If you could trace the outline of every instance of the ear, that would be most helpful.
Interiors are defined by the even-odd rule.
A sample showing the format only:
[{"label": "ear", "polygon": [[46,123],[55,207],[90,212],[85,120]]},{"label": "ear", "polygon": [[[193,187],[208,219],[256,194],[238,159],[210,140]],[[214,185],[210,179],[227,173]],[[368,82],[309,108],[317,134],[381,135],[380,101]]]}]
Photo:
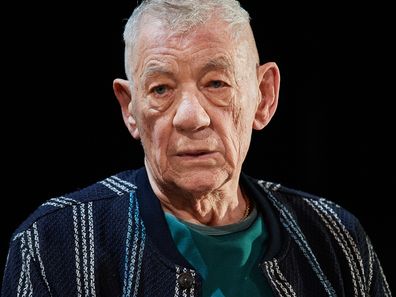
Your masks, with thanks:
[{"label": "ear", "polygon": [[130,133],[135,139],[140,139],[139,131],[138,130],[135,119],[132,113],[132,98],[130,89],[130,85],[129,81],[121,79],[115,79],[113,83],[113,89],[116,96],[121,107],[122,114],[124,122]]},{"label": "ear", "polygon": [[270,121],[276,110],[278,103],[279,92],[280,82],[280,73],[276,63],[272,62],[268,62],[258,67],[257,73],[259,85],[259,100],[253,124],[253,129],[260,130],[264,128]]}]

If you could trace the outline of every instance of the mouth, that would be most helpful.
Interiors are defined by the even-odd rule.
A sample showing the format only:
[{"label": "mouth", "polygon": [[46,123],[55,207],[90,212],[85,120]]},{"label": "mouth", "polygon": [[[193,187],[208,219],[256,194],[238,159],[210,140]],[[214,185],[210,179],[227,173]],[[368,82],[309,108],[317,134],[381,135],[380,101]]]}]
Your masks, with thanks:
[{"label": "mouth", "polygon": [[177,156],[182,157],[199,157],[212,154],[215,152],[209,151],[187,151],[185,152],[181,152],[177,154]]},{"label": "mouth", "polygon": [[184,150],[176,153],[175,158],[176,163],[177,162],[178,166],[184,166],[196,168],[198,167],[200,168],[204,167],[205,168],[212,167],[219,163],[221,159],[221,155],[218,151],[206,150]]},{"label": "mouth", "polygon": [[216,158],[216,154],[219,153],[215,151],[203,150],[189,150],[187,151],[182,151],[177,153],[176,156],[177,157],[181,160],[186,160],[195,161],[193,160],[199,161],[210,160],[208,159]]}]

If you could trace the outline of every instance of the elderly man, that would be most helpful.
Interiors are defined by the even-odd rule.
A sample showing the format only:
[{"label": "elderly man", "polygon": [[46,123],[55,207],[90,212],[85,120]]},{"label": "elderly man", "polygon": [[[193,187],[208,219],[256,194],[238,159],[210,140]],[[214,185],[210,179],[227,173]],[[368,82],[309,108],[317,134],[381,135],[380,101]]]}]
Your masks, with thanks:
[{"label": "elderly man", "polygon": [[114,80],[114,90],[120,104],[124,121],[132,137],[141,141],[145,154],[145,167],[114,175],[83,190],[47,201],[17,230],[12,239],[2,291],[4,296],[248,296],[387,296],[391,295],[373,247],[356,219],[344,209],[326,200],[274,184],[254,179],[240,172],[249,147],[252,129],[262,130],[270,121],[277,107],[280,77],[276,63],[260,64],[248,15],[235,0],[147,0],[134,11],[125,28],[125,66],[128,80],[118,79]]}]

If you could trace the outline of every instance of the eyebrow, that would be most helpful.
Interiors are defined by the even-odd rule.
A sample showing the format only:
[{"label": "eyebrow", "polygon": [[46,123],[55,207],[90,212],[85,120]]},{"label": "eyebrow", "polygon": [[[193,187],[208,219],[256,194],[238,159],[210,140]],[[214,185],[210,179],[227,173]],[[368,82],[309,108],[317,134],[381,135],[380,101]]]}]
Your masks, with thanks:
[{"label": "eyebrow", "polygon": [[174,75],[168,68],[161,65],[155,64],[149,64],[144,70],[140,77],[144,81],[151,77],[158,75],[161,75],[174,76]]},{"label": "eyebrow", "polygon": [[204,66],[201,71],[205,73],[213,70],[223,70],[230,71],[233,69],[232,64],[227,58],[223,57],[216,57],[218,58],[213,58],[208,61]]},{"label": "eyebrow", "polygon": [[[223,57],[218,57],[216,58],[211,58],[201,69],[200,73],[205,73],[216,70],[231,71],[233,70],[232,63],[227,58]],[[146,67],[140,77],[144,81],[151,77],[159,75],[164,75],[173,77],[174,73],[164,66],[155,63],[151,63]]]}]

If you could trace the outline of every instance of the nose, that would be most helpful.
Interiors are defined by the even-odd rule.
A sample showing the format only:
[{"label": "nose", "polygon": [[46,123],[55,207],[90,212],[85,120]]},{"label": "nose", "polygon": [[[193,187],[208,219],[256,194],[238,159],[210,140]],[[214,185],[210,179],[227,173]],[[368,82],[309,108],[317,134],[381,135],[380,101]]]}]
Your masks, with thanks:
[{"label": "nose", "polygon": [[191,94],[184,94],[182,100],[177,108],[176,113],[173,119],[173,124],[178,130],[183,131],[198,131],[210,125],[210,118],[196,96]]}]

